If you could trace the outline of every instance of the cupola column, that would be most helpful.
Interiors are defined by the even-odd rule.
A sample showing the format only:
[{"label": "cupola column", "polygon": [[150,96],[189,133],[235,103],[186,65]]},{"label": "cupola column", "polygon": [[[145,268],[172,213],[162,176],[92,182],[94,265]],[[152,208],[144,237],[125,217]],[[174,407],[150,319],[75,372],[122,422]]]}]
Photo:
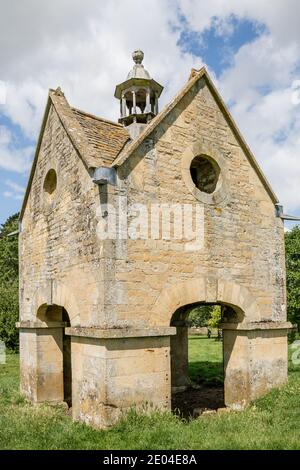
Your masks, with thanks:
[{"label": "cupola column", "polygon": [[121,117],[126,117],[126,100],[124,94],[122,94],[121,101]]},{"label": "cupola column", "polygon": [[155,95],[155,106],[154,113],[157,114],[158,114],[158,96],[156,92]]},{"label": "cupola column", "polygon": [[147,89],[146,94],[146,102],[145,113],[147,113],[151,112],[150,94],[150,89]]},{"label": "cupola column", "polygon": [[132,90],[132,96],[133,108],[132,113],[135,114],[136,114],[136,95],[135,90]]}]

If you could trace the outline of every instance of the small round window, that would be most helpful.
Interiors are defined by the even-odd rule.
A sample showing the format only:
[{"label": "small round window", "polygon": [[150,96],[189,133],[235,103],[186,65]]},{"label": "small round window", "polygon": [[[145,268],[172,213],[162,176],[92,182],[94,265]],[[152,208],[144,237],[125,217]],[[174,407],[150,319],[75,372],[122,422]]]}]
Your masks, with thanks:
[{"label": "small round window", "polygon": [[52,196],[56,189],[57,185],[57,177],[56,173],[54,169],[50,169],[47,174],[45,178],[43,187],[45,192],[48,196]]},{"label": "small round window", "polygon": [[217,163],[213,160],[205,156],[201,155],[194,158],[191,163],[190,170],[192,180],[196,187],[201,191],[208,194],[212,194],[216,189],[220,174],[220,169]]}]

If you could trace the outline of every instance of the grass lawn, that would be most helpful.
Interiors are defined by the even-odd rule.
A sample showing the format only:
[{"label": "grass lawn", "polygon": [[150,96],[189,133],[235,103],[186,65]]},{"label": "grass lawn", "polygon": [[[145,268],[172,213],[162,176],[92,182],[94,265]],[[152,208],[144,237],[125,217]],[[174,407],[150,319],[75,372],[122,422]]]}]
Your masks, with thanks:
[{"label": "grass lawn", "polygon": [[223,384],[223,361],[222,342],[217,342],[214,338],[208,339],[204,336],[198,336],[189,336],[189,375],[192,381],[208,385],[216,385]]},{"label": "grass lawn", "polygon": [[[79,423],[74,423],[62,408],[47,405],[33,406],[22,398],[18,392],[18,355],[7,355],[7,364],[0,366],[0,449],[300,449],[300,367],[290,364],[289,383],[279,390],[274,390],[242,412],[236,412],[220,415],[204,416],[188,422],[183,421],[169,413],[155,413],[149,416],[138,415],[132,412],[129,416],[108,431],[98,431]],[[222,379],[222,344],[211,339],[190,337],[190,373],[193,378],[201,376],[204,382],[218,381]],[[209,365],[205,364],[209,358]]]}]

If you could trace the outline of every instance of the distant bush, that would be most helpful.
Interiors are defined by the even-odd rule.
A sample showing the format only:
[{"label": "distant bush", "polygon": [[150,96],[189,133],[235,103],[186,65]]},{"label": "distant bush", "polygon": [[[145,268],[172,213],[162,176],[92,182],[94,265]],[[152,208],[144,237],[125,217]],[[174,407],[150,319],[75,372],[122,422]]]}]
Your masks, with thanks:
[{"label": "distant bush", "polygon": [[285,234],[286,262],[287,297],[287,306],[288,320],[293,324],[297,325],[298,333],[300,333],[300,227],[296,226],[290,231]]},{"label": "distant bush", "polygon": [[14,351],[18,350],[19,343],[18,340],[18,332],[14,324],[18,321],[18,313],[19,309],[18,298],[18,235],[8,236],[11,233],[16,231],[18,227],[18,213],[7,219],[0,229],[0,340],[4,341],[7,348]]},{"label": "distant bush", "polygon": [[18,320],[18,313],[19,309],[18,298],[18,284],[17,280],[12,283],[1,283],[0,288],[0,338],[5,344],[7,348],[14,351],[18,350],[19,343],[19,339],[18,331],[15,326],[15,324]]}]

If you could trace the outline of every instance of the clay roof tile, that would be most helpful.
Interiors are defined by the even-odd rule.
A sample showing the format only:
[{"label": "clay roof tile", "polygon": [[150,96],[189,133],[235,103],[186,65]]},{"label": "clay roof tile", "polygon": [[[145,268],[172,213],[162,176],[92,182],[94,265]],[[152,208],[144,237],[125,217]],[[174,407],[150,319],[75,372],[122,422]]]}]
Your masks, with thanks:
[{"label": "clay roof tile", "polygon": [[102,164],[110,166],[125,145],[130,139],[128,132],[121,124],[100,118],[75,108],[71,108],[75,116],[83,130],[88,141],[92,154],[95,159],[99,158],[99,167]]}]

